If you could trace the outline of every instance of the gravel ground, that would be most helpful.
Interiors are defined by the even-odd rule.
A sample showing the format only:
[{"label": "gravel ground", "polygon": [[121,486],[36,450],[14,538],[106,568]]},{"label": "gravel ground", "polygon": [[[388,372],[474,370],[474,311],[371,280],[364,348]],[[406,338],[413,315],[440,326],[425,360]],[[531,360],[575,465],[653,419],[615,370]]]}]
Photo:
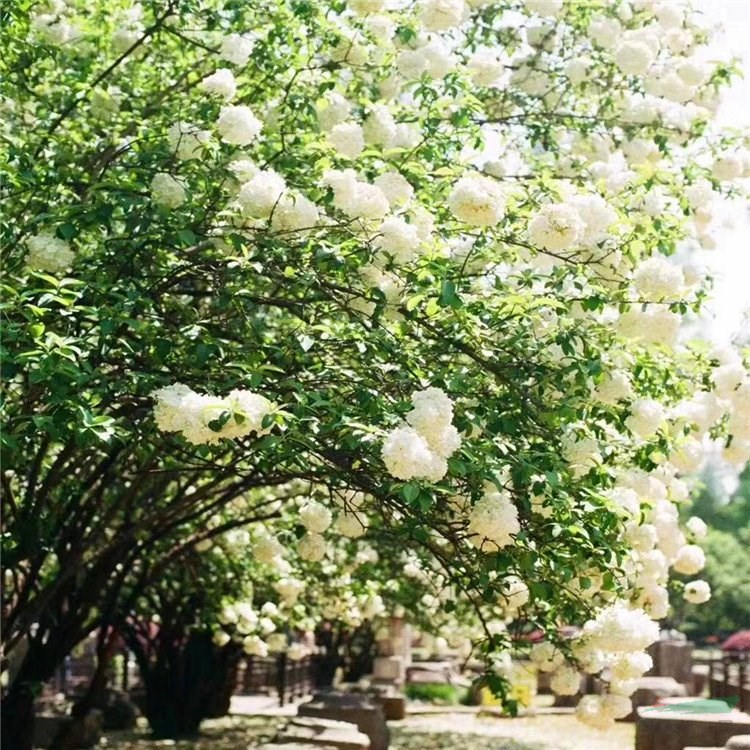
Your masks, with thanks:
[{"label": "gravel ground", "polygon": [[[453,736],[453,744],[444,747],[460,747],[464,750],[504,750],[504,746],[488,743],[488,737],[496,743],[499,738],[525,743],[536,750],[633,750],[635,725],[631,723],[617,723],[613,730],[603,733],[585,726],[569,714],[543,714],[512,719],[461,713],[409,717],[404,721],[398,723],[399,735],[405,737],[415,731],[416,736],[448,734]],[[423,746],[403,744],[404,750],[408,747],[418,750]],[[461,735],[472,735],[462,740]],[[433,747],[425,743],[424,748]]]},{"label": "gravel ground", "polygon": [[[634,725],[619,723],[611,733],[600,733],[583,726],[570,715],[542,715],[511,719],[465,713],[410,716],[404,721],[391,724],[392,736],[391,750],[527,750],[632,750],[634,743]],[[145,728],[131,733],[109,733],[102,746],[118,750],[153,750],[157,748],[170,747],[187,750],[252,750],[273,737],[277,728],[287,720],[280,717],[230,717],[206,722],[201,739],[189,742],[151,741]]]}]

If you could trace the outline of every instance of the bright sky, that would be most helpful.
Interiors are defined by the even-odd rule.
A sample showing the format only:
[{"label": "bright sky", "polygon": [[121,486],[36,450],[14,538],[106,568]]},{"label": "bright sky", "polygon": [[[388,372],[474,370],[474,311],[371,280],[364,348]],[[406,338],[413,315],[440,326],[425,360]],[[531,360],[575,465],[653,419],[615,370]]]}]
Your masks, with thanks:
[{"label": "bright sky", "polygon": [[[708,309],[714,316],[711,326],[714,337],[726,341],[741,328],[743,311],[750,309],[750,244],[747,239],[750,234],[750,208],[743,202],[732,206],[726,218],[734,225],[724,229],[719,235],[718,248],[709,254],[707,261],[714,273],[716,280],[713,296]],[[724,36],[717,45],[723,59],[735,55],[742,58],[745,78],[736,82],[727,94],[719,113],[719,121],[725,124],[750,126],[750,0],[697,0],[695,6],[724,26]]]}]

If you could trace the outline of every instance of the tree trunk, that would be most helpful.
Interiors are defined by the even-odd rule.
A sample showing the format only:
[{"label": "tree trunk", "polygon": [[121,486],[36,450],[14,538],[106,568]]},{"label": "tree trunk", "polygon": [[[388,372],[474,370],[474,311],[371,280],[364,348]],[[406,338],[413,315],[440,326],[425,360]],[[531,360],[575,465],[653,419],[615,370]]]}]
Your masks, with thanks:
[{"label": "tree trunk", "polygon": [[221,717],[228,712],[230,699],[233,692],[240,652],[237,648],[216,648],[209,633],[194,633],[185,638],[175,633],[172,638],[162,631],[158,637],[156,661],[148,664],[142,645],[136,652],[146,693],[144,711],[155,739],[184,739],[196,736],[204,719]]},{"label": "tree trunk", "polygon": [[30,682],[17,680],[2,699],[1,720],[1,743],[3,750],[32,750],[34,733],[34,706],[35,692]]}]

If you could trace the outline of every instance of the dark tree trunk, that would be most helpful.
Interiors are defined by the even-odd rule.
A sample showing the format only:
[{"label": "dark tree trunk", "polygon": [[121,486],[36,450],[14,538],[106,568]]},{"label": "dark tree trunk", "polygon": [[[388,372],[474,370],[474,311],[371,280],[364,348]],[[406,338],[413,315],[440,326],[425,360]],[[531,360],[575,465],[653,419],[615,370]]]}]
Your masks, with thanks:
[{"label": "dark tree trunk", "polygon": [[216,718],[227,714],[235,684],[237,667],[241,653],[237,647],[225,647],[220,649],[213,644],[211,635],[207,633],[193,633],[185,638],[181,633],[168,634],[162,630],[157,637],[155,660],[149,661],[144,644],[128,638],[137,657],[145,689],[144,713],[150,725],[154,739],[183,739],[193,737],[199,732],[201,722],[207,718]]},{"label": "dark tree trunk", "polygon": [[2,699],[1,722],[1,743],[3,750],[32,750],[33,746],[34,726],[34,707],[35,691],[30,683],[17,680]]}]

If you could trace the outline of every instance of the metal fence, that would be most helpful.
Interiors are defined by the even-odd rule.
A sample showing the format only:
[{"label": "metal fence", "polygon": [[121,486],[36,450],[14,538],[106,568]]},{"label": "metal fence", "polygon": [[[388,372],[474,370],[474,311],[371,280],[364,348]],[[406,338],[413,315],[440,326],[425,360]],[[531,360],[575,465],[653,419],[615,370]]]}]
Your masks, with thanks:
[{"label": "metal fence", "polygon": [[248,656],[242,660],[238,669],[236,694],[257,694],[278,695],[279,705],[283,706],[286,702],[312,694],[314,687],[314,660],[309,656],[296,660],[287,659],[286,653],[271,657]]},{"label": "metal fence", "polygon": [[732,698],[737,698],[737,707],[742,711],[750,711],[750,652],[724,652],[720,657],[712,659],[709,663],[709,687],[710,697],[723,699]]}]

